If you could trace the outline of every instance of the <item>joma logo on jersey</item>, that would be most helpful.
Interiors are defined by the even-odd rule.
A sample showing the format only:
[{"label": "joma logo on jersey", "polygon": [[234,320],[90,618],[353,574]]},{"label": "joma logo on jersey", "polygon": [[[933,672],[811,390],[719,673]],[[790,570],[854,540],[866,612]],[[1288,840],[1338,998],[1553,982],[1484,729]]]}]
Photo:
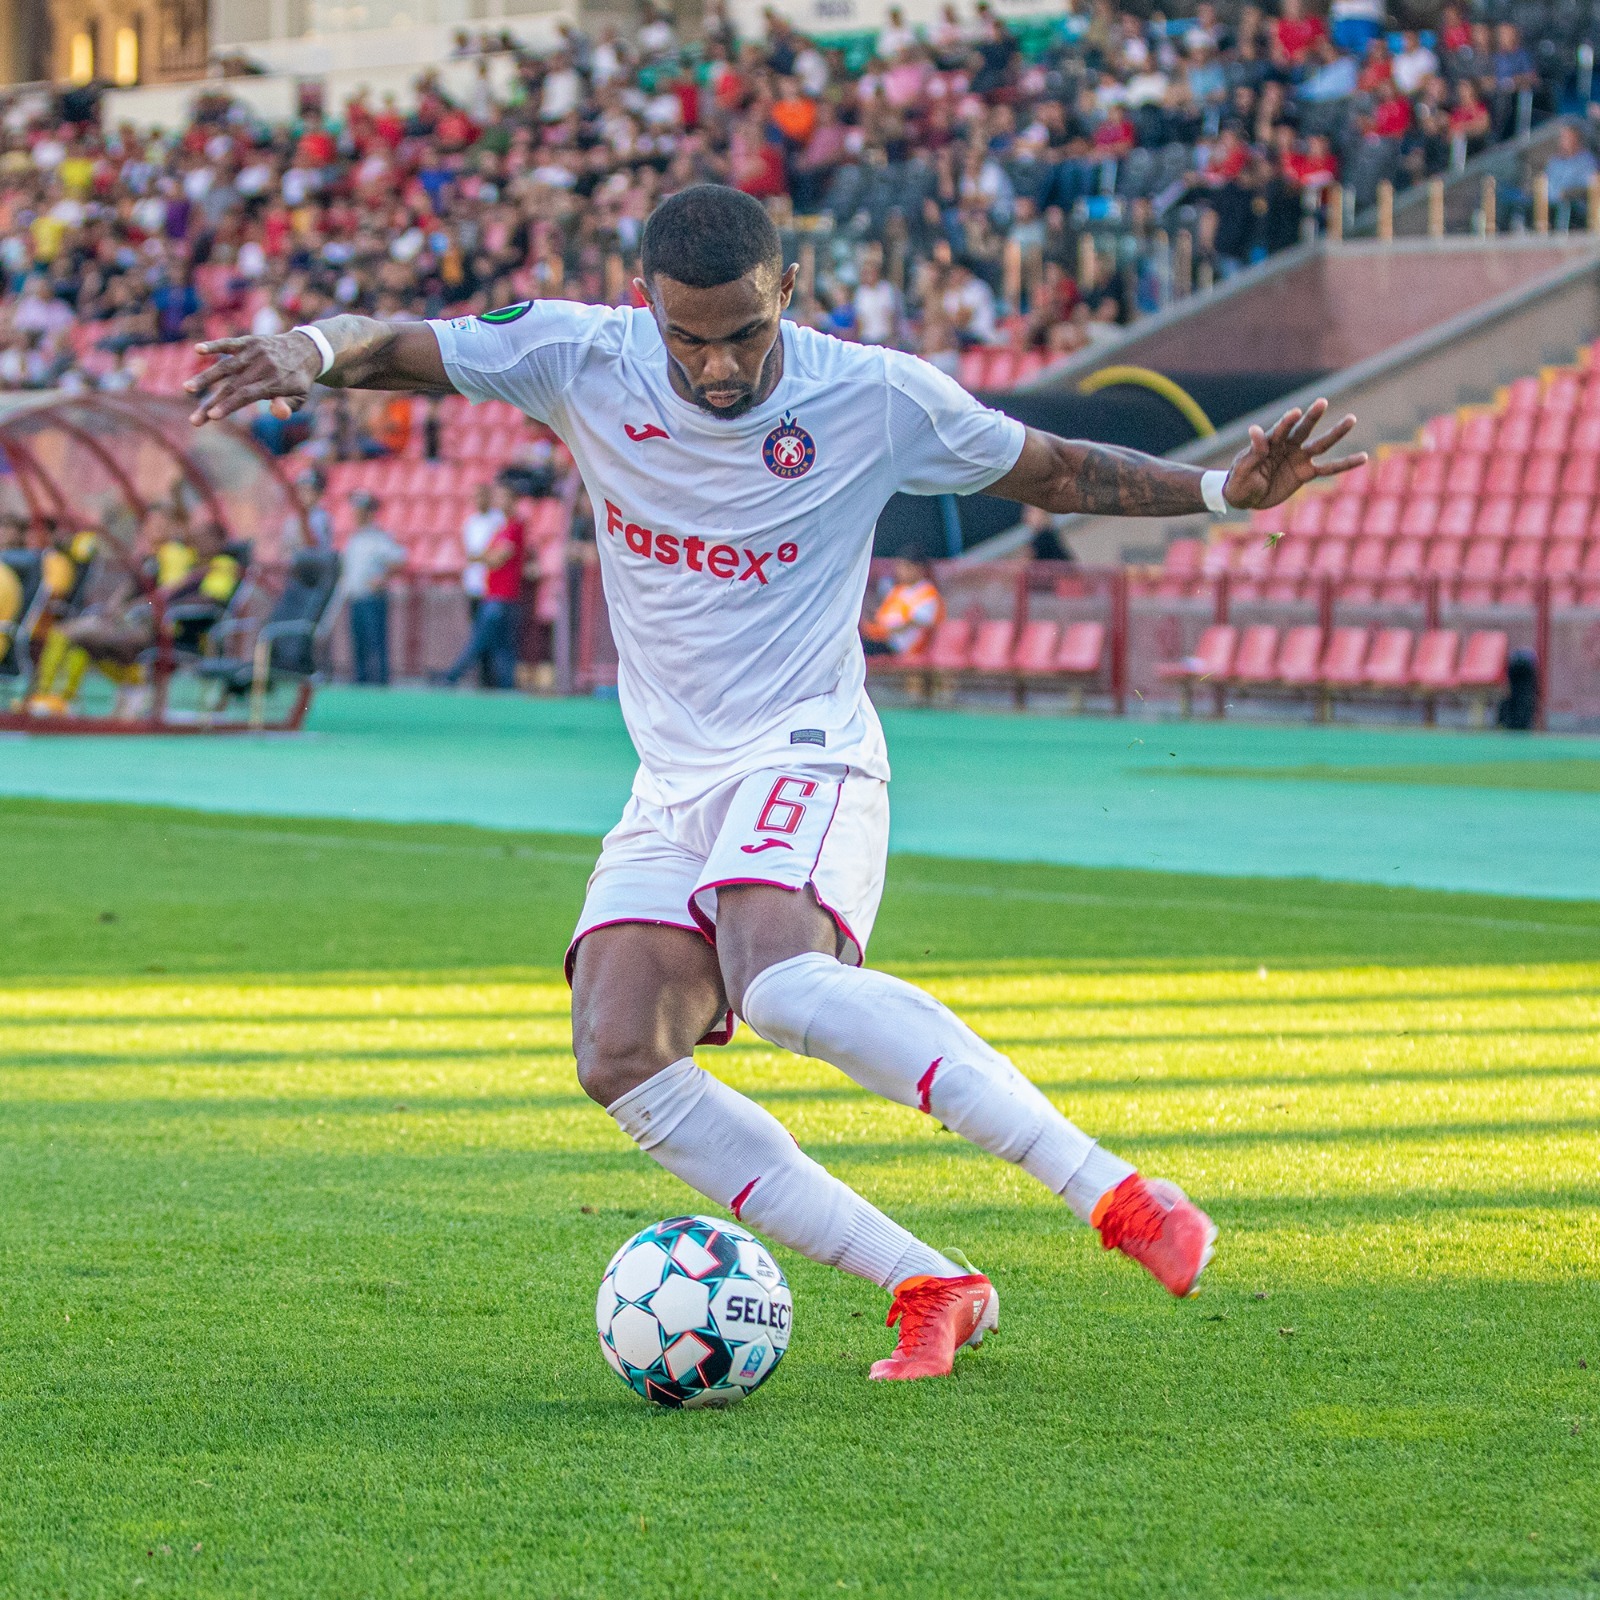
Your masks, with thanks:
[{"label": "joma logo on jersey", "polygon": [[786,540],[773,551],[758,553],[748,548],[719,543],[711,544],[699,537],[659,533],[628,520],[618,506],[606,500],[606,532],[613,538],[620,534],[632,553],[670,568],[682,564],[687,570],[723,580],[769,582],[768,563],[794,564],[798,557],[798,545]]}]

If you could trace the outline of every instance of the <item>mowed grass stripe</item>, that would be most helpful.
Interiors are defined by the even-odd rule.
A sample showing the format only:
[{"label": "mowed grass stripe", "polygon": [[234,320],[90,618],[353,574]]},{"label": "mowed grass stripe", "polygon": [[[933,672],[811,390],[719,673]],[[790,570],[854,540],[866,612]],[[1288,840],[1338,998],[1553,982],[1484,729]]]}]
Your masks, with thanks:
[{"label": "mowed grass stripe", "polygon": [[1600,1594],[1600,1358],[1593,1299],[1600,1272],[1600,908],[1324,886],[897,860],[873,956],[943,994],[1086,1127],[1192,1190],[1223,1224],[1222,1246],[1200,1298],[1177,1305],[1097,1243],[1029,1179],[840,1077],[743,1036],[704,1061],[767,1104],[819,1158],[935,1242],[960,1244],[1001,1283],[1003,1330],[943,1385],[876,1388],[862,1374],[889,1342],[877,1290],[785,1255],[798,1307],[795,1347],[768,1389],[726,1417],[653,1414],[621,1388],[593,1348],[592,1288],[614,1246],[643,1223],[701,1203],[640,1155],[574,1085],[560,959],[594,841],[504,840],[472,830],[263,825],[112,807],[1,806],[17,908],[0,964],[0,1595],[370,1596],[1062,1595]]}]

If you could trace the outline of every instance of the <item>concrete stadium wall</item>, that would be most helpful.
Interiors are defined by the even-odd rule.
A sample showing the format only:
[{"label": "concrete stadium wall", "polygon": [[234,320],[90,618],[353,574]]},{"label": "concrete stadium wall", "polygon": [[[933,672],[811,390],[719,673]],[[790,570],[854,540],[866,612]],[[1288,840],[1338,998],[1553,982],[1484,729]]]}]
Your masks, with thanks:
[{"label": "concrete stadium wall", "polygon": [[1381,244],[1366,241],[1322,246],[1243,293],[1218,295],[1187,315],[1117,346],[1114,360],[1168,372],[1215,373],[1335,370],[1354,365],[1500,295],[1536,281],[1595,250],[1595,242],[1581,236],[1575,239],[1427,240]]}]

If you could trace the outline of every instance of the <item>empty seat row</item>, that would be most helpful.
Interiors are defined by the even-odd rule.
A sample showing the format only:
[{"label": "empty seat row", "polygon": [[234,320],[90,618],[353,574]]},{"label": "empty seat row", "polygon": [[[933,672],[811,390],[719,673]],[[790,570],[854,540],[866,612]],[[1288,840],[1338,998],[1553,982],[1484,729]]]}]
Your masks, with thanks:
[{"label": "empty seat row", "polygon": [[1044,352],[1031,350],[1018,351],[1008,348],[976,348],[964,352],[959,359],[958,378],[962,385],[970,390],[1003,389],[1027,381],[1036,376],[1053,357]]},{"label": "empty seat row", "polygon": [[868,658],[874,673],[904,673],[949,680],[1010,682],[1017,704],[1023,704],[1029,687],[1057,683],[1073,688],[1080,703],[1083,687],[1102,671],[1108,634],[1104,623],[1090,621],[1064,624],[1046,619],[1021,622],[968,615],[943,620],[934,628],[921,649],[902,656]]},{"label": "empty seat row", "polygon": [[[1433,454],[1396,453],[1334,481],[1328,491],[1299,497],[1292,506],[1323,500],[1412,495],[1584,494],[1592,496],[1600,491],[1600,449],[1567,450],[1499,451],[1488,453],[1444,452]],[[1270,513],[1257,513],[1257,518],[1275,522]]]},{"label": "empty seat row", "polygon": [[1425,698],[1466,697],[1483,709],[1505,680],[1509,653],[1508,635],[1498,630],[1480,630],[1462,638],[1458,631],[1439,629],[1417,633],[1401,628],[1338,627],[1328,630],[1310,625],[1284,629],[1263,625],[1242,628],[1222,623],[1204,629],[1193,656],[1158,666],[1158,677],[1179,687],[1187,715],[1197,686],[1253,691],[1296,691],[1317,693],[1324,716],[1336,696],[1365,692]]},{"label": "empty seat row", "polygon": [[1434,418],[1421,432],[1419,455],[1440,452],[1486,453],[1508,450],[1520,452],[1594,449],[1600,436],[1600,409],[1576,409],[1517,412],[1477,412],[1461,417]]},{"label": "empty seat row", "polygon": [[1335,496],[1311,495],[1292,502],[1280,515],[1264,515],[1251,526],[1261,535],[1284,534],[1307,537],[1323,534],[1342,538],[1369,537],[1467,538],[1475,534],[1500,537],[1581,538],[1600,533],[1600,503],[1594,494],[1576,491],[1545,495],[1523,491],[1497,494]]}]

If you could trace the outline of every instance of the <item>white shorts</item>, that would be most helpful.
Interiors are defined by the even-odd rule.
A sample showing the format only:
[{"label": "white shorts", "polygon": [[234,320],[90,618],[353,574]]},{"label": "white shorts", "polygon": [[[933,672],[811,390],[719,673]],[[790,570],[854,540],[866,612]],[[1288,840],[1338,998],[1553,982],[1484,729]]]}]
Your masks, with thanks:
[{"label": "white shorts", "polygon": [[694,802],[661,808],[632,797],[619,823],[605,838],[566,957],[569,983],[578,942],[595,929],[633,921],[685,928],[715,942],[718,889],[738,884],[766,884],[798,891],[808,886],[838,926],[846,962],[861,964],[883,892],[888,836],[887,786],[883,781],[836,768],[810,766],[760,772],[727,782]]}]

